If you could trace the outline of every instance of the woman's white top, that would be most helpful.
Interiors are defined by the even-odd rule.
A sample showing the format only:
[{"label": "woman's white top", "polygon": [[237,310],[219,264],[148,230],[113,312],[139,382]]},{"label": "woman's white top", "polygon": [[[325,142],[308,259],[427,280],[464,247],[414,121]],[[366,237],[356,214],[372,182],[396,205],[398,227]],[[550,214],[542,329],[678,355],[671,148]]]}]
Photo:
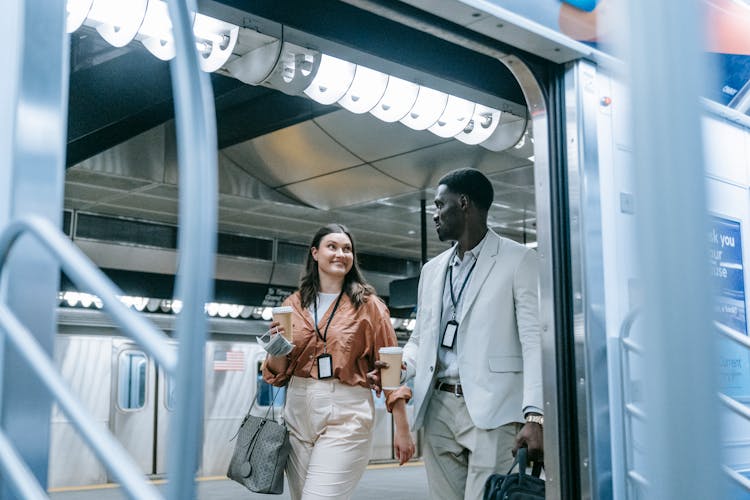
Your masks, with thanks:
[{"label": "woman's white top", "polygon": [[309,312],[314,319],[316,324],[320,324],[320,320],[325,314],[331,305],[337,298],[339,295],[339,293],[323,293],[321,292],[317,294],[317,311],[318,315],[315,318],[315,308],[313,303],[308,308]]}]

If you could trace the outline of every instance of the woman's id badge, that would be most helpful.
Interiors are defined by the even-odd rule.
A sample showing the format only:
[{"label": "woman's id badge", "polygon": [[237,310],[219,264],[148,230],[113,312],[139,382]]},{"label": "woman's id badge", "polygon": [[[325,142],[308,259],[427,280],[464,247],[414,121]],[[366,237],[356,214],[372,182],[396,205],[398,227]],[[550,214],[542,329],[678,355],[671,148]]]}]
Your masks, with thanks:
[{"label": "woman's id badge", "polygon": [[442,339],[441,346],[447,349],[453,349],[458,326],[458,322],[454,320],[449,320],[446,326]]},{"label": "woman's id badge", "polygon": [[317,357],[318,379],[324,379],[332,377],[332,358],[330,354],[324,353]]}]

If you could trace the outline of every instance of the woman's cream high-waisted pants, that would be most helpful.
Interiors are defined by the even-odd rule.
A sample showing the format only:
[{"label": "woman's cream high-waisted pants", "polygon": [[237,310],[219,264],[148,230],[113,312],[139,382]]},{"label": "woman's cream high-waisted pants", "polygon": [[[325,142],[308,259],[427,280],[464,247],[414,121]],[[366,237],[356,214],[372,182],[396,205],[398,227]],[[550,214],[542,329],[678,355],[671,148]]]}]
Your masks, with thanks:
[{"label": "woman's cream high-waisted pants", "polygon": [[320,380],[308,378],[292,377],[287,389],[285,416],[290,438],[291,450],[286,469],[292,500],[350,499],[369,461],[374,417],[374,408],[371,390],[363,387],[345,385],[334,379]]}]

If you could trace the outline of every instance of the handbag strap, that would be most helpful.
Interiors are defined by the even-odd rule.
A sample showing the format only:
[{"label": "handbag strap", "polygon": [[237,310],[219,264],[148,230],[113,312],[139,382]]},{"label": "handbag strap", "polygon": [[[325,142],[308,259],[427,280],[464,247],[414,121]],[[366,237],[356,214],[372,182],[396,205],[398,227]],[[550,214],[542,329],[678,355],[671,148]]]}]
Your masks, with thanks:
[{"label": "handbag strap", "polygon": [[[265,418],[267,418],[270,413],[275,421],[275,403],[276,399],[281,392],[282,391],[278,389],[274,395],[273,399],[266,412]],[[257,391],[253,398],[251,405],[246,414],[245,418],[247,418],[251,413],[256,403],[257,399]],[[286,398],[284,398],[284,404],[282,407],[282,414],[285,407]]]},{"label": "handbag strap", "polygon": [[[518,449],[515,459],[508,472],[508,476],[517,464],[519,467],[519,475],[521,482],[527,476],[526,471],[528,460],[528,450],[525,446]],[[541,476],[541,472],[543,468],[543,462],[539,461],[534,461],[532,468],[531,476],[538,478]]]},{"label": "handbag strap", "polygon": [[[275,412],[275,402],[277,397],[281,390],[277,390],[272,401],[263,418],[268,419],[270,413],[273,420],[276,421]],[[251,405],[243,419],[242,424],[251,416],[252,412],[257,400],[257,391],[256,394],[253,396]],[[239,428],[236,434],[229,440],[231,441],[235,439],[239,433]],[[284,398],[284,404],[282,407],[282,417],[285,406],[286,402],[286,398]]]}]

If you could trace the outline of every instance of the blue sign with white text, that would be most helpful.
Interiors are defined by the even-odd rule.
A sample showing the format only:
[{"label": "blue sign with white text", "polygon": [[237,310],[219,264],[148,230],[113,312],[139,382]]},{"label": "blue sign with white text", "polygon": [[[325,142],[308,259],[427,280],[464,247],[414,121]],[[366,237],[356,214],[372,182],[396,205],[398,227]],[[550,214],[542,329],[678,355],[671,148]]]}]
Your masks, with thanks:
[{"label": "blue sign with white text", "polygon": [[[715,294],[714,307],[714,317],[716,321],[742,334],[747,335],[744,280],[744,269],[742,256],[741,227],[739,222],[719,217],[713,217],[711,231],[709,235],[709,255]],[[723,337],[719,344],[720,364],[720,389],[729,396],[750,400],[750,351],[734,342]]]}]

